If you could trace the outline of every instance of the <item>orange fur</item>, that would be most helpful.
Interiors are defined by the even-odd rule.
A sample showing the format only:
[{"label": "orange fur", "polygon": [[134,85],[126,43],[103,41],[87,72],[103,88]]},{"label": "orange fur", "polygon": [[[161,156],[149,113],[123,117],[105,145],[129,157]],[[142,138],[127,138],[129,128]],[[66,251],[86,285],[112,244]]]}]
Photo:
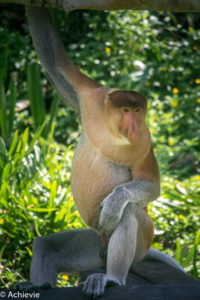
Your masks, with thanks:
[{"label": "orange fur", "polygon": [[[98,223],[100,212],[100,203],[116,186],[130,181],[134,178],[140,178],[153,180],[158,180],[159,174],[157,164],[152,150],[150,133],[148,128],[144,121],[140,126],[141,130],[138,139],[133,143],[120,141],[119,132],[118,132],[120,125],[116,122],[121,122],[122,118],[119,113],[119,109],[116,110],[110,103],[105,101],[107,95],[110,90],[105,88],[98,88],[93,90],[86,89],[80,94],[81,104],[81,116],[84,133],[77,148],[73,162],[72,175],[72,190],[76,204],[81,216],[87,225],[92,227],[98,229]],[[108,128],[106,120],[109,116],[114,131],[117,127],[116,132],[114,132]]]},{"label": "orange fur", "polygon": [[129,168],[115,164],[106,159],[88,140],[86,136],[82,136],[81,140],[78,146],[73,162],[72,175],[72,179],[71,184],[74,197],[76,204],[81,216],[87,225],[97,229],[100,212],[100,203],[116,186],[131,180],[132,176]]},{"label": "orange fur", "polygon": [[137,233],[137,243],[136,252],[134,257],[133,264],[134,264],[142,260],[150,248],[153,241],[154,235],[154,227],[152,219],[150,217],[145,210],[134,206],[133,209],[133,213],[138,223],[139,229]]}]

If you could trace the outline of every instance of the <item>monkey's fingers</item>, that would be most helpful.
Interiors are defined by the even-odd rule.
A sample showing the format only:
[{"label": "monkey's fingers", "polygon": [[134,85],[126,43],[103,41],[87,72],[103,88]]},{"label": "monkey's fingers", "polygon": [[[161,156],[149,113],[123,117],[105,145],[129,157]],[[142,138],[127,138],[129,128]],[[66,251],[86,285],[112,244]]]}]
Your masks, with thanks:
[{"label": "monkey's fingers", "polygon": [[88,297],[96,298],[104,294],[105,288],[108,284],[111,285],[121,285],[120,281],[114,277],[103,274],[96,273],[91,275],[90,275],[83,284],[83,288],[82,290],[84,294]]}]

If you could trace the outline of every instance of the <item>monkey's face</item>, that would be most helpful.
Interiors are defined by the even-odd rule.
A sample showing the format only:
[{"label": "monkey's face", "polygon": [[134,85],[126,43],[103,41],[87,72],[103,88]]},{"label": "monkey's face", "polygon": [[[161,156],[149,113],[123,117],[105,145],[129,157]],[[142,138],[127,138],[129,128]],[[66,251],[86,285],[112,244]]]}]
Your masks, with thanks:
[{"label": "monkey's face", "polygon": [[123,107],[119,109],[122,115],[121,129],[120,131],[123,136],[127,138],[130,143],[134,143],[135,142],[139,139],[140,135],[144,122],[144,117],[145,115],[142,108],[140,107],[133,108],[131,107]]},{"label": "monkey's face", "polygon": [[123,143],[135,143],[139,138],[141,134],[143,127],[145,123],[145,117],[147,104],[146,100],[143,96],[135,92],[115,91],[109,94],[105,101],[105,116],[107,125],[110,131],[114,138],[118,140],[118,142]]}]

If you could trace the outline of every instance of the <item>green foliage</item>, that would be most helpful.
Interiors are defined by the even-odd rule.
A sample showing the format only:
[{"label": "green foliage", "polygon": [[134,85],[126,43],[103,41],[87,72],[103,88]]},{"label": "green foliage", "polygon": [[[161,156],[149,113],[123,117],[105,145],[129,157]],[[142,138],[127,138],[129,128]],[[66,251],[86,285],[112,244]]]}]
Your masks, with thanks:
[{"label": "green foliage", "polygon": [[6,141],[10,137],[13,131],[13,127],[15,112],[15,106],[17,97],[17,93],[15,85],[14,78],[11,78],[8,93],[8,97],[7,95],[8,101],[6,98],[3,81],[3,77],[1,75],[0,78],[0,134]]},{"label": "green foliage", "polygon": [[28,67],[27,77],[28,83],[28,93],[31,105],[31,109],[34,121],[35,127],[41,126],[45,119],[45,104],[44,99],[42,93],[42,89],[41,82],[40,73],[38,65],[34,64],[29,64]]},{"label": "green foliage", "polygon": [[71,159],[73,152],[71,147],[66,148],[53,142],[53,128],[49,140],[44,140],[41,135],[44,125],[31,137],[27,128],[21,136],[16,130],[13,138],[11,146],[7,149],[2,139],[0,139],[0,210],[1,214],[0,221],[0,229],[1,233],[0,242],[3,247],[1,251],[1,264],[3,267],[1,285],[5,287],[18,280],[28,276],[27,268],[29,268],[32,252],[31,248],[33,239],[37,236],[44,235],[58,231],[65,228],[84,227],[83,223],[79,217],[74,205],[70,188],[70,181]]},{"label": "green foliage", "polygon": [[154,247],[157,247],[162,250],[164,249],[168,249],[167,253],[172,255],[176,247],[176,259],[189,273],[198,278],[200,269],[199,258],[199,252],[200,242],[199,237],[200,233],[199,229],[200,225],[199,198],[200,190],[200,176],[196,175],[182,181],[176,180],[171,176],[163,176],[161,180],[162,184],[162,192],[160,198],[156,201],[154,201],[150,208],[150,216],[154,219],[155,229],[155,242]]},{"label": "green foliage", "polygon": [[[32,65],[28,65],[27,78],[28,93],[30,101],[31,106],[31,110],[34,122],[34,125],[36,129],[40,126],[42,125],[46,118],[46,114],[45,101],[44,97],[42,93],[42,88],[41,81],[40,70],[39,66],[35,64],[30,64]],[[58,95],[54,93],[54,96],[51,105],[50,110],[50,114],[46,127],[44,128],[43,135],[45,137],[47,137],[51,129],[51,126],[53,121],[57,114],[58,105],[59,101]]]},{"label": "green foliage", "polygon": [[[149,107],[147,121],[153,137],[154,150],[160,166],[162,189],[161,197],[150,206],[150,213],[155,225],[155,240],[153,246],[173,256],[185,267],[186,271],[196,277],[200,277],[200,216],[199,212],[200,192],[199,144],[200,128],[200,76],[199,72],[200,58],[200,47],[199,14],[180,14],[149,12],[119,11],[111,12],[77,11],[70,13],[66,17],[64,13],[52,10],[52,14],[71,59],[87,74],[100,84],[128,90],[136,90],[146,95],[149,101]],[[7,286],[28,276],[33,239],[38,235],[43,235],[69,228],[84,226],[75,209],[69,185],[72,149],[56,143],[54,139],[65,144],[74,141],[79,134],[76,114],[69,108],[58,106],[58,100],[44,76],[35,65],[37,61],[36,55],[32,48],[31,40],[23,18],[23,7],[13,6],[15,14],[10,17],[9,9],[1,12],[0,41],[1,82],[0,87],[0,127],[2,139],[0,141],[0,209],[1,213],[0,224],[2,233],[0,259],[3,267],[2,286]],[[15,101],[26,99],[28,94],[31,101],[33,119],[29,110],[16,113],[13,121]],[[54,136],[51,127],[58,107]],[[14,72],[13,83],[9,84],[9,74]],[[26,71],[29,67],[29,79],[27,84]],[[12,136],[8,144],[7,133]],[[48,118],[44,117],[48,112]]]},{"label": "green foliage", "polygon": [[[57,114],[59,100],[58,96],[55,92],[53,93],[52,102],[50,106],[50,113],[48,117],[46,117],[47,113],[45,106],[45,99],[42,92],[41,78],[40,73],[40,67],[36,64],[28,64],[27,79],[27,84],[29,100],[34,124],[34,128],[36,129],[40,126],[46,121],[46,125],[43,131],[43,137],[47,137],[50,132],[52,124]],[[15,117],[15,110],[16,102],[18,94],[16,88],[16,83],[14,73],[11,78],[7,93],[5,91],[3,80],[3,72],[1,77],[0,75],[0,134],[8,144],[10,140],[13,133]]]}]

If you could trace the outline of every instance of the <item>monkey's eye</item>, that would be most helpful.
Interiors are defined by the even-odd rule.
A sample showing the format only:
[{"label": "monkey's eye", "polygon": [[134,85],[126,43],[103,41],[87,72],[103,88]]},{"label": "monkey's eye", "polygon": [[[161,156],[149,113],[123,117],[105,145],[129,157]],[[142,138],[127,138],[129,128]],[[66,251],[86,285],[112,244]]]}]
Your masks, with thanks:
[{"label": "monkey's eye", "polygon": [[140,108],[138,108],[134,111],[137,112],[141,111],[140,110]]},{"label": "monkey's eye", "polygon": [[129,112],[129,108],[123,108],[123,112]]}]

